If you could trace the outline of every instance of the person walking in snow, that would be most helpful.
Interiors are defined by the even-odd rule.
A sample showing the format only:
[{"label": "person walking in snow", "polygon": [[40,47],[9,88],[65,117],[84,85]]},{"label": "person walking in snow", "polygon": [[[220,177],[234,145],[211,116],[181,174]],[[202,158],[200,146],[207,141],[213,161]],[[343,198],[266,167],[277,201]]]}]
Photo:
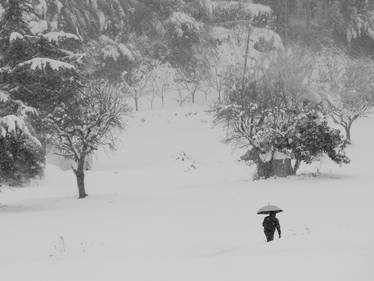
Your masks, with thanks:
[{"label": "person walking in snow", "polygon": [[281,237],[281,230],[279,221],[276,217],[276,212],[273,211],[269,213],[269,215],[265,217],[263,222],[264,232],[268,243],[274,239],[275,230],[277,230],[280,239]]}]

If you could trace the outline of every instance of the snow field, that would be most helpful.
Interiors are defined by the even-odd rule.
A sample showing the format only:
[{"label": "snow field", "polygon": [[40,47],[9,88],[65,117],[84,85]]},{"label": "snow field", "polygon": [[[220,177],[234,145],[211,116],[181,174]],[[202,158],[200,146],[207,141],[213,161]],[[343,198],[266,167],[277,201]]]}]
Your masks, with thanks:
[{"label": "snow field", "polygon": [[[195,107],[187,109],[173,109],[139,113],[132,118],[116,153],[106,155],[103,151],[97,156],[94,170],[87,173],[87,190],[89,197],[83,200],[76,200],[75,180],[72,171],[63,172],[54,166],[49,166],[44,180],[22,189],[4,189],[0,196],[0,217],[3,226],[0,232],[0,269],[3,280],[57,281],[120,280],[204,281],[211,280],[316,280],[374,280],[371,264],[374,259],[374,229],[371,216],[374,210],[372,185],[373,179],[372,164],[374,136],[371,130],[373,118],[359,120],[353,130],[354,145],[347,151],[353,163],[340,167],[326,160],[309,167],[302,167],[300,176],[283,179],[251,181],[252,169],[237,161],[241,153],[220,142],[224,134],[218,128],[211,128],[211,119],[205,108]],[[284,208],[285,212],[278,215],[283,231],[283,239],[265,244],[261,225],[263,217],[256,215],[257,209],[268,202]],[[318,169],[320,173],[316,178],[313,174]]]}]

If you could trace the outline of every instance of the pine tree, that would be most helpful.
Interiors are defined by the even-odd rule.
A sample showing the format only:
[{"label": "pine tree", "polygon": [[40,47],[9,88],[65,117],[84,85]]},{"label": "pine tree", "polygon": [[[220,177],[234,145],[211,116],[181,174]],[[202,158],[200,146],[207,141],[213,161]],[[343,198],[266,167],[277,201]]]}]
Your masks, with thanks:
[{"label": "pine tree", "polygon": [[[59,104],[66,102],[75,94],[80,86],[80,81],[75,63],[77,57],[73,51],[79,38],[75,35],[62,32],[52,32],[34,35],[29,28],[28,19],[38,19],[29,0],[8,0],[3,3],[4,12],[0,24],[0,88],[1,92],[0,105],[0,141],[5,144],[2,149],[3,156],[8,154],[12,157],[2,157],[3,161],[8,160],[6,165],[0,165],[0,177],[7,178],[26,170],[41,172],[44,163],[47,131],[43,121]],[[40,167],[37,169],[24,169],[30,164]],[[27,140],[32,140],[33,145],[27,145]],[[24,176],[28,177],[37,175],[33,174]]]},{"label": "pine tree", "polygon": [[2,38],[7,35],[16,30],[18,32],[22,34],[26,34],[30,32],[29,27],[24,17],[25,13],[33,14],[33,9],[29,1],[21,0],[10,0],[6,1],[2,1],[3,7],[6,12],[4,14],[2,18],[1,23],[2,29],[1,27],[0,35]]}]

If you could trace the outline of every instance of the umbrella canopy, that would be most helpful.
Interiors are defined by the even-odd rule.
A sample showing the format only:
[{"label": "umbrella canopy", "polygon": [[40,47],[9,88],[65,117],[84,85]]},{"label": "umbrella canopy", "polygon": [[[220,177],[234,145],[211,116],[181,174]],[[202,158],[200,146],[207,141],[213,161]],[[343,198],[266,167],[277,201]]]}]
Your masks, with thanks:
[{"label": "umbrella canopy", "polygon": [[257,211],[257,214],[268,214],[272,212],[278,213],[283,211],[282,209],[274,205],[268,205],[266,206],[265,206],[261,208]]}]

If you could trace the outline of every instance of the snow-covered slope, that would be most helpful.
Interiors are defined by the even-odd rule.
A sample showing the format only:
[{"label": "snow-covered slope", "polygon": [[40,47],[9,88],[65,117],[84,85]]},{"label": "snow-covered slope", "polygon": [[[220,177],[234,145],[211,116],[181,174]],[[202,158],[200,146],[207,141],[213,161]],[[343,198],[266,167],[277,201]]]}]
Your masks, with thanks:
[{"label": "snow-covered slope", "polygon": [[[372,167],[374,136],[371,131],[374,118],[361,119],[353,129],[354,145],[348,150],[353,163],[341,168],[326,161],[302,169],[303,176],[254,182],[250,180],[251,168],[237,161],[239,152],[221,143],[222,133],[218,128],[211,128],[211,116],[202,108],[160,111],[136,114],[131,120],[117,152],[106,156],[102,153],[96,156],[97,162],[87,176],[88,199],[75,200],[76,188],[72,171],[62,172],[52,165],[47,169],[46,179],[27,188],[14,190],[4,189],[0,196],[0,219],[2,223],[0,234],[0,269],[2,280],[38,281],[125,280],[195,281],[244,280],[352,280],[369,281],[374,280],[371,264],[374,259],[374,229],[371,216],[374,211],[372,183],[374,179]],[[257,209],[268,203],[277,204],[285,210],[279,217],[283,230],[283,238],[265,244],[261,226],[262,217],[255,214]],[[314,177],[317,168],[321,174]]]}]

